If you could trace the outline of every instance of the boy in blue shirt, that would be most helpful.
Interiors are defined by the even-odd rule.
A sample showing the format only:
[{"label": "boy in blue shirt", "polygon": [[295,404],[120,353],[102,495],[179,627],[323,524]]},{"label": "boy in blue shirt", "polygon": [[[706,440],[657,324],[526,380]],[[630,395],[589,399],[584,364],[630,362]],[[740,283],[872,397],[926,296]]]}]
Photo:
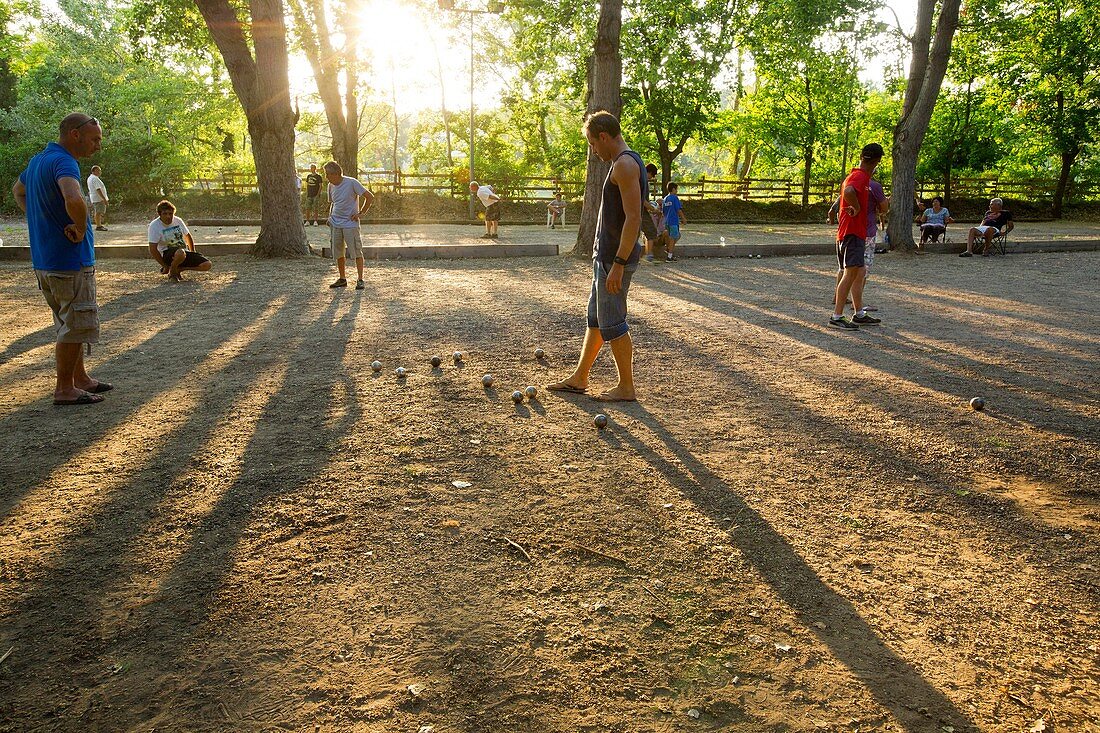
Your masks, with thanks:
[{"label": "boy in blue shirt", "polygon": [[686,223],[681,202],[677,195],[678,185],[674,182],[669,182],[667,186],[668,193],[664,199],[662,207],[665,220],[666,232],[666,261],[671,262],[676,260],[673,253],[674,248],[681,236],[680,225]]}]

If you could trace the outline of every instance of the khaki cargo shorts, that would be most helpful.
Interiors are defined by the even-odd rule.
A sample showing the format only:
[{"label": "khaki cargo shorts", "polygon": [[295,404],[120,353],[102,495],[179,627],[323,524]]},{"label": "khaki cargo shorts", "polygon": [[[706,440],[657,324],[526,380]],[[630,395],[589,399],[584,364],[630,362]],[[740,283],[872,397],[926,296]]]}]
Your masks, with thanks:
[{"label": "khaki cargo shorts", "polygon": [[331,239],[333,255],[333,259],[339,259],[345,256],[345,246],[348,259],[363,259],[363,247],[360,228],[345,228],[333,227],[331,231]]},{"label": "khaki cargo shorts", "polygon": [[52,310],[56,329],[56,343],[98,343],[100,328],[96,298],[95,267],[86,267],[79,271],[53,271],[35,270],[38,285]]}]

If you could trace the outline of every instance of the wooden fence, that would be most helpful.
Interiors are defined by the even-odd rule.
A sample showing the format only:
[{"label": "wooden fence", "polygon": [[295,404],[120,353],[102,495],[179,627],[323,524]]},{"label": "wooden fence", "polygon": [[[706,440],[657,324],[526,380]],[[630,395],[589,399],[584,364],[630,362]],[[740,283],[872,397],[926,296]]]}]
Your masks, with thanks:
[{"label": "wooden fence", "polygon": [[[731,180],[704,178],[678,180],[680,197],[690,199],[801,203],[804,188],[801,180],[761,178]],[[387,170],[362,170],[358,176],[371,190],[398,193],[430,193],[457,198],[466,198],[467,180],[450,174],[415,173]],[[955,198],[989,198],[998,197],[1035,202],[1051,201],[1057,182],[1049,179],[1004,179],[997,177],[960,177],[951,181],[951,196]],[[569,201],[583,198],[583,181],[562,180],[550,177],[510,177],[488,181],[503,198],[514,201],[546,201],[560,190]],[[257,191],[255,175],[239,173],[219,173],[181,180],[180,189],[227,194],[249,194]],[[826,202],[838,193],[840,180],[811,181],[808,188],[810,204]],[[1067,189],[1068,200],[1100,200],[1100,182],[1076,182]],[[917,181],[915,189],[918,196],[925,201],[936,195],[944,195],[943,181]],[[299,171],[303,178],[307,171]]]}]

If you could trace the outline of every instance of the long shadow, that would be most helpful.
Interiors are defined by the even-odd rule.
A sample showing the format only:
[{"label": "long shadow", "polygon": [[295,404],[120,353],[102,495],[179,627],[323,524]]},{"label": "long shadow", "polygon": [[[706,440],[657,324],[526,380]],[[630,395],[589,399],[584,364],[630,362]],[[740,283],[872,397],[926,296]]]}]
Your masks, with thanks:
[{"label": "long shadow", "polygon": [[[866,343],[852,339],[844,341],[822,338],[819,328],[800,322],[786,323],[761,313],[755,304],[736,300],[732,303],[722,303],[714,294],[662,277],[663,288],[654,290],[678,296],[684,301],[706,309],[725,317],[736,318],[759,328],[775,332],[812,348],[831,351],[837,355],[918,384],[934,391],[943,391],[947,384],[962,384],[956,396],[962,399],[986,386],[984,381],[968,377],[955,371],[948,371],[946,366],[939,365],[938,370],[945,372],[941,378],[931,378],[938,368],[921,361],[906,349],[894,347],[883,348],[884,344],[878,341],[872,350]],[[1036,398],[1023,393],[1023,389],[1034,390],[1035,385],[1025,378],[1016,378],[1003,368],[998,373],[998,379],[1015,378],[1020,391],[1013,392],[1013,399],[1019,401],[1031,415],[1054,413],[1053,426],[1020,416],[1035,428],[1057,432],[1071,438],[1092,441],[1097,431],[1086,424],[1092,422],[1085,416],[1068,413]],[[955,355],[956,358],[976,368],[987,367],[983,363]],[[1074,422],[1085,422],[1079,435],[1067,426]],[[878,356],[888,352],[890,359],[870,360],[867,355]],[[727,312],[731,306],[743,308],[737,315]]]},{"label": "long shadow", "polygon": [[[11,629],[25,645],[30,638],[45,634],[51,639],[50,656],[57,661],[57,672],[88,655],[126,657],[147,662],[147,669],[169,672],[185,661],[182,644],[209,613],[218,585],[229,568],[231,556],[254,503],[274,493],[290,489],[279,469],[269,464],[273,455],[285,461],[297,458],[316,470],[328,457],[318,446],[340,434],[338,426],[332,434],[324,433],[324,420],[318,420],[318,435],[304,440],[302,431],[287,425],[273,432],[258,429],[292,416],[314,415],[317,398],[310,390],[289,390],[302,365],[312,365],[319,352],[315,345],[301,346],[282,390],[269,399],[244,456],[239,477],[220,497],[192,531],[190,544],[172,567],[164,571],[158,596],[126,621],[125,628],[111,639],[89,638],[78,633],[57,637],[78,618],[82,628],[96,628],[104,616],[104,590],[123,582],[130,571],[126,559],[149,519],[149,507],[157,505],[168,491],[174,476],[187,470],[200,456],[209,433],[232,411],[236,396],[212,378],[195,410],[155,448],[165,459],[152,470],[138,472],[88,519],[41,582],[28,593],[10,615]],[[277,353],[287,324],[300,314],[304,303],[288,300],[263,328],[250,353]],[[53,671],[23,660],[12,665],[5,681],[54,685],[48,692],[61,697]],[[305,330],[311,334],[325,328],[337,306],[336,301]],[[182,639],[170,631],[180,627],[180,618],[195,619]],[[143,700],[134,700],[130,714],[136,716]],[[287,395],[297,407],[287,414]],[[66,611],[53,601],[66,597]],[[92,687],[104,681],[95,678],[87,681]],[[44,702],[59,706],[57,698]],[[94,721],[81,720],[94,729]]]},{"label": "long shadow", "polygon": [[863,618],[857,608],[823,581],[783,536],[740,496],[737,489],[713,472],[689,450],[674,439],[666,427],[639,403],[628,409],[680,462],[673,462],[654,450],[651,436],[638,436],[621,427],[617,430],[624,444],[645,460],[720,527],[722,517],[736,517],[737,530],[728,532],[728,539],[788,606],[809,618],[820,618],[838,632],[832,633],[810,627],[823,645],[860,680],[881,706],[890,711],[908,731],[927,731],[931,722],[919,712],[922,708],[932,711],[957,728],[962,725],[974,727],[973,721],[905,659],[889,649],[882,637]]},{"label": "long shadow", "polygon": [[[1055,337],[1058,341],[1054,344],[1044,345],[1017,338],[1010,328],[1001,328],[997,335],[1005,347],[1017,346],[1037,351],[1087,367],[1091,366],[1091,361],[1074,354],[1066,354],[1064,349],[1059,350],[1058,345],[1063,344],[1068,348],[1089,351],[1093,346],[1090,340],[1077,334],[1066,334],[1063,329]],[[961,336],[965,338],[987,336],[988,332],[974,327],[964,314],[937,314],[935,319],[914,320],[906,323],[906,328],[936,340]],[[798,273],[784,271],[775,275],[789,279],[800,278],[800,292],[806,295],[785,298],[785,303],[794,306],[800,305],[824,315],[829,307],[829,288],[821,286],[832,284],[826,275],[815,276],[813,272],[805,271]],[[683,271],[679,271],[675,280],[666,273],[661,273],[656,276],[660,281],[696,287],[702,287],[699,282],[711,285],[706,289],[723,291],[731,297],[749,298],[766,290],[766,284],[752,283],[758,287],[752,291],[692,273],[697,282],[693,282],[684,276]],[[913,300],[912,292],[900,288],[894,291],[896,297],[878,300],[892,303]],[[876,293],[884,290],[889,292],[895,287],[873,283]],[[1005,316],[1028,323],[1027,319],[1016,313],[1010,313]]]},{"label": "long shadow", "polygon": [[[928,371],[947,371],[947,381],[968,379],[963,375],[957,374],[955,370],[968,369],[973,371],[996,370],[996,375],[989,380],[997,386],[1007,384],[1025,392],[1036,392],[1051,384],[1066,392],[1077,392],[1079,385],[1060,379],[1055,375],[1045,373],[1040,380],[1034,375],[978,360],[965,354],[942,347],[937,342],[949,336],[982,337],[986,335],[955,324],[938,330],[925,319],[918,322],[907,322],[904,329],[926,336],[926,341],[908,338],[891,329],[876,329],[876,338],[892,342],[896,353],[918,364],[924,359],[923,365]],[[685,289],[689,293],[700,292],[720,303],[720,297],[710,290],[720,290],[730,294],[721,296],[732,300],[738,296],[747,297],[751,292],[703,278],[698,279],[705,283],[711,283],[709,288],[689,281],[659,278],[671,286]],[[1075,363],[1084,368],[1091,369],[1091,363],[1079,357],[1050,349],[1045,349],[1022,343],[1023,348],[1035,348],[1063,362]],[[793,315],[785,319],[772,319],[777,332],[794,337],[794,333],[778,326],[785,321],[787,329],[807,324]],[[800,304],[824,313],[820,305],[801,298],[796,298],[786,301],[792,305]],[[1001,346],[1011,354],[1011,343]],[[861,348],[857,353],[865,356],[870,352]],[[748,306],[744,301],[735,301],[733,305]],[[741,318],[747,322],[761,325],[748,318]],[[922,358],[924,352],[931,354]]]},{"label": "long shadow", "polygon": [[[141,289],[100,303],[100,316],[101,326],[105,329],[116,319],[151,305],[160,307],[169,306],[181,306],[188,302],[191,293],[179,288],[142,287]],[[44,346],[52,346],[55,334],[55,328],[52,324],[19,337],[0,352],[0,365],[28,351]],[[208,292],[206,298],[196,305],[200,307],[220,290]],[[48,307],[43,299],[41,306],[44,313],[48,315]]]},{"label": "long shadow", "polygon": [[[80,526],[78,531],[67,534],[67,544],[41,580],[37,580],[5,617],[5,634],[7,641],[24,649],[31,648],[38,636],[50,637],[53,644],[36,655],[24,654],[9,660],[10,668],[0,682],[0,699],[12,699],[22,688],[57,682],[55,676],[76,663],[83,676],[93,673],[77,661],[89,655],[105,655],[117,648],[118,638],[105,639],[95,632],[102,622],[104,593],[127,578],[132,569],[127,563],[128,551],[150,518],[150,508],[162,500],[177,471],[185,470],[213,427],[228,415],[235,398],[215,379],[211,379],[194,410],[157,445],[148,446],[160,460],[135,472],[127,484],[118,487]],[[283,336],[283,319],[293,318],[301,306],[289,301],[265,324],[261,337],[250,350],[260,351],[260,340],[276,341]],[[61,710],[77,701],[66,701],[54,686],[54,697],[42,701]],[[233,331],[253,315],[250,310],[243,310],[232,324]],[[93,687],[100,681],[94,674],[84,685]],[[57,636],[58,628],[70,628],[73,633]],[[155,630],[147,630],[154,636],[149,645],[156,645]]]},{"label": "long shadow", "polygon": [[[42,434],[45,441],[33,454],[7,455],[0,459],[0,476],[7,477],[0,489],[0,519],[7,517],[20,500],[51,473],[89,445],[109,434],[130,419],[134,409],[186,378],[194,366],[230,342],[238,334],[238,326],[256,318],[272,303],[266,299],[257,299],[251,302],[234,303],[233,318],[216,318],[206,309],[190,309],[187,314],[145,341],[138,353],[123,352],[96,364],[95,372],[101,375],[124,374],[130,372],[156,373],[161,378],[133,384],[117,378],[108,402],[85,410],[94,410],[77,419],[72,410],[63,414],[51,407],[46,396],[0,419],[0,435],[12,431],[29,431]],[[174,352],[173,345],[186,344],[188,359],[174,359],[166,363],[161,355]]]}]

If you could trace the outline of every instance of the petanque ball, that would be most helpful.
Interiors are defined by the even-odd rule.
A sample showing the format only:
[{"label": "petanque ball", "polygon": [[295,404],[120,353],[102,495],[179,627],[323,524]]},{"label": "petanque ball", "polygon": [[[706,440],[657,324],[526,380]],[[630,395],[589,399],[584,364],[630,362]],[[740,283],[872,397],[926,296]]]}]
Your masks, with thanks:
[{"label": "petanque ball", "polygon": [[459,351],[455,351],[452,355],[453,360],[456,364],[461,362],[463,358],[463,354]]},{"label": "petanque ball", "polygon": [[492,386],[494,380],[491,374],[487,374],[482,377],[481,383],[487,388]]},{"label": "petanque ball", "polygon": [[404,378],[406,375],[406,369],[402,367],[398,367],[395,371],[397,378]]},{"label": "petanque ball", "polygon": [[439,367],[442,362],[441,356],[433,355],[430,360],[433,367]]},{"label": "petanque ball", "polygon": [[594,418],[593,422],[596,427],[600,429],[603,429],[607,427],[609,421],[607,416],[603,414],[597,414]]},{"label": "petanque ball", "polygon": [[985,400],[980,397],[975,397],[970,400],[970,405],[974,410],[979,411],[984,410],[985,404]]},{"label": "petanque ball", "polygon": [[371,365],[373,372],[377,373],[382,370],[382,362],[375,360]]},{"label": "petanque ball", "polygon": [[543,359],[545,355],[545,351],[541,348],[537,348],[535,351],[535,358],[538,359]]},{"label": "petanque ball", "polygon": [[522,402],[524,398],[524,394],[518,390],[512,392],[511,398],[514,403],[518,404]]},{"label": "petanque ball", "polygon": [[531,399],[535,399],[537,395],[537,391],[536,387],[532,386],[527,386],[524,391],[527,398]]}]

